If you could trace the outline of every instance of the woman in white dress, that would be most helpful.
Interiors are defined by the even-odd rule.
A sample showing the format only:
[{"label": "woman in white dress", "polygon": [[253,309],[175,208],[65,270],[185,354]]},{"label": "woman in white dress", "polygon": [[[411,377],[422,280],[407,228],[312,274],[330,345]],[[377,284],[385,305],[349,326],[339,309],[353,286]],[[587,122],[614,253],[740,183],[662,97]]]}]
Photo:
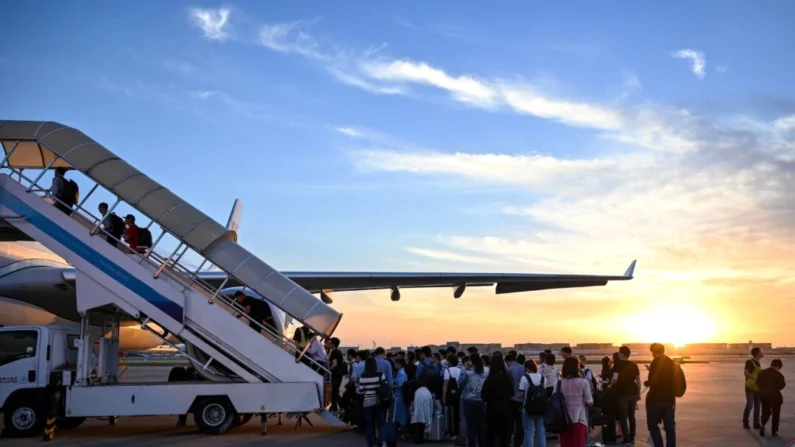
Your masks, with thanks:
[{"label": "woman in white dress", "polygon": [[418,381],[414,381],[416,389],[414,393],[414,400],[412,404],[412,412],[411,423],[414,424],[415,440],[417,444],[424,443],[425,433],[430,434],[433,414],[434,402],[433,396],[429,389],[423,385]]}]

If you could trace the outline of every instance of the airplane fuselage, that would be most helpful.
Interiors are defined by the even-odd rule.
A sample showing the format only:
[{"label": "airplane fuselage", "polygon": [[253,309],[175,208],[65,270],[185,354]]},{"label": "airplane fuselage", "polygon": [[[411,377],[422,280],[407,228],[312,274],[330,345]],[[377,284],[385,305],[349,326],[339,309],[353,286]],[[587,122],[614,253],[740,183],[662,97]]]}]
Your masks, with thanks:
[{"label": "airplane fuselage", "polygon": [[[0,242],[0,325],[5,326],[36,325],[55,325],[79,327],[80,317],[76,307],[76,292],[71,282],[65,280],[62,269],[71,267],[63,260],[36,242]],[[125,351],[147,350],[163,345],[163,340],[149,331],[141,328],[138,322],[128,321],[123,323],[120,332],[120,350]],[[279,332],[283,332],[288,325],[286,316],[281,310],[269,304]]]}]

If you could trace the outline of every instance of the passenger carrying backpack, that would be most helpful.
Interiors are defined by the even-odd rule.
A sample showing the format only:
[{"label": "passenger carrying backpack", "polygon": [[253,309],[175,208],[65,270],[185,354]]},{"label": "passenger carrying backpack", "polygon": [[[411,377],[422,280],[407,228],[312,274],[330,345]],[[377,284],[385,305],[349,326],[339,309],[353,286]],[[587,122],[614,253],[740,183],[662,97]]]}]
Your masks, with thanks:
[{"label": "passenger carrying backpack", "polygon": [[138,228],[139,237],[139,241],[138,245],[142,247],[151,248],[152,246],[152,236],[150,231],[146,228]]},{"label": "passenger carrying backpack", "polygon": [[123,220],[119,216],[114,213],[110,213],[108,217],[108,227],[109,227],[108,231],[113,235],[118,238],[124,233],[124,228],[125,224]]},{"label": "passenger carrying backpack", "polygon": [[[459,405],[460,401],[460,392],[457,380],[450,375],[450,379],[448,383],[447,392],[445,396],[445,400],[448,406],[455,406]],[[460,373],[463,374],[463,372]]]},{"label": "passenger carrying backpack", "polygon": [[385,379],[384,375],[382,373],[380,382],[377,392],[377,396],[382,409],[388,409],[391,405],[393,397],[393,393],[392,389],[388,384]]},{"label": "passenger carrying backpack", "polygon": [[434,365],[423,365],[423,369],[419,380],[434,396],[437,399],[441,397],[442,385],[443,382],[442,377]]},{"label": "passenger carrying backpack", "polygon": [[78,203],[79,199],[79,188],[76,182],[64,178],[63,181],[64,181],[63,188],[61,194],[58,198],[67,205],[71,207]]},{"label": "passenger carrying backpack", "polygon": [[549,397],[547,404],[544,420],[546,431],[559,434],[564,432],[566,426],[571,422],[566,408],[564,395],[561,391],[561,385],[562,381],[558,381],[555,392]]},{"label": "passenger carrying backpack", "polygon": [[547,407],[548,398],[546,389],[544,385],[545,381],[543,375],[539,386],[534,385],[529,375],[525,373],[525,377],[529,385],[527,390],[525,390],[525,394],[524,409],[527,415],[532,416],[545,416]]},{"label": "passenger carrying backpack", "polygon": [[674,397],[679,398],[684,396],[687,387],[686,380],[684,373],[680,365],[674,362],[673,367],[673,381],[672,381]]}]

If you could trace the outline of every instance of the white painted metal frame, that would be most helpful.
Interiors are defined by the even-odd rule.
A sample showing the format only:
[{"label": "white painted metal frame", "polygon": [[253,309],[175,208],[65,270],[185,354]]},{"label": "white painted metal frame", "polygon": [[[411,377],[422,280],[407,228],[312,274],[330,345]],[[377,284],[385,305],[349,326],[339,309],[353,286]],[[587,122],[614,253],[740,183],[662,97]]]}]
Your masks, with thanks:
[{"label": "white painted metal frame", "polygon": [[[132,253],[140,258],[139,264],[148,263],[156,268],[154,278],[165,272],[169,277],[182,285],[182,293],[187,292],[192,286],[196,286],[210,294],[209,300],[211,304],[218,298],[225,304],[250,319],[246,314],[241,312],[242,308],[233,300],[220,292],[224,285],[216,289],[197,277],[198,270],[192,271],[181,265],[179,261],[188,249],[186,242],[178,238],[180,244],[166,261],[159,257],[154,250],[157,244],[166,233],[172,234],[164,227],[162,232],[154,242],[152,247],[143,255]],[[11,147],[5,154],[3,161],[0,165],[0,169],[6,168],[19,175],[20,181],[24,180],[29,183],[28,192],[35,191],[49,197],[54,201],[61,201],[52,196],[48,190],[37,185],[46,171],[42,170],[36,178],[30,179],[22,172],[21,168],[15,168],[9,164],[15,157],[20,147],[32,147],[26,143],[30,143],[15,141],[12,145],[2,140],[4,148]],[[116,207],[122,201],[120,197],[112,204],[104,216],[96,217],[82,206],[90,195],[96,191],[98,184],[97,182],[76,207],[75,212],[85,217],[90,221],[94,222],[91,234],[102,233],[104,237],[109,237],[120,242],[101,228],[101,223]],[[279,344],[282,348],[296,352],[296,363],[304,356],[305,351],[298,351],[289,339],[267,326],[263,326],[258,322],[253,323],[268,334],[271,340]],[[305,309],[309,319],[304,323],[311,327],[317,316],[318,309],[322,310],[326,305],[301,288],[306,295],[312,298],[312,302],[306,303]],[[38,143],[36,149],[43,154],[50,153],[48,156],[42,155],[40,160],[49,160],[43,167],[63,166],[59,158],[55,152],[50,150],[46,144]],[[265,263],[261,263],[267,276],[257,284],[261,288],[267,286],[268,278],[273,278],[273,282],[280,278],[287,279]],[[235,243],[230,245],[224,243],[229,241],[224,238],[218,238],[215,243],[234,248],[235,247],[242,248]],[[0,141],[3,137],[3,132],[8,130],[6,125],[10,122],[1,122],[0,127]],[[313,360],[309,359],[315,368],[328,372],[326,368]],[[284,309],[284,303],[291,292],[284,296],[280,303],[273,303],[278,307]],[[87,146],[87,142],[67,151],[68,153],[75,149]],[[243,263],[256,259],[253,255],[249,255]],[[185,249],[178,255],[176,255],[184,243]],[[211,258],[205,257],[202,265]],[[288,302],[297,307],[298,302]],[[169,268],[180,274],[170,273]],[[153,219],[149,226],[156,220]],[[123,180],[116,183],[117,186]]]},{"label": "white painted metal frame", "polygon": [[[0,203],[0,214],[15,214],[15,210],[8,208],[12,195],[32,211],[55,223],[58,227],[101,254],[128,275],[137,278],[184,310],[185,321],[177,321],[160,309],[118,282],[74,252],[74,248],[65,247],[51,236],[24,219],[13,220],[14,225],[75,266],[77,274],[78,308],[88,309],[107,304],[116,304],[137,319],[144,314],[165,329],[204,352],[248,382],[260,382],[258,375],[275,382],[311,382],[322,385],[323,377],[307,366],[294,360],[294,356],[280,346],[281,341],[264,337],[244,324],[219,305],[210,305],[203,294],[192,288],[181,292],[172,278],[153,279],[151,275],[155,266],[141,260],[141,255],[126,255],[103,240],[90,236],[88,229],[72,217],[68,216],[34,194],[28,194],[25,187],[9,176],[0,174],[0,188],[8,197]],[[107,292],[92,293],[91,282],[101,283]],[[80,286],[81,278],[90,282]],[[201,337],[196,334],[197,329],[202,333]]]}]

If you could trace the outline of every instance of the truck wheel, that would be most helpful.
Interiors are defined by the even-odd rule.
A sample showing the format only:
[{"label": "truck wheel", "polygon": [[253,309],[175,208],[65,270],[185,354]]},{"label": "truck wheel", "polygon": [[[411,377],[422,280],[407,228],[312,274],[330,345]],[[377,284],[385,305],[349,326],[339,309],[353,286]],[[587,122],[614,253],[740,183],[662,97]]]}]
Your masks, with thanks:
[{"label": "truck wheel", "polygon": [[244,425],[250,421],[253,417],[255,415],[251,413],[247,413],[245,414],[239,414],[235,419],[233,423],[232,427],[239,427]]},{"label": "truck wheel", "polygon": [[57,428],[62,429],[71,429],[79,427],[86,419],[85,417],[69,417],[63,418],[58,420],[57,424]]},{"label": "truck wheel", "polygon": [[168,382],[177,382],[188,381],[189,377],[184,367],[173,367],[169,374]]},{"label": "truck wheel", "polygon": [[41,434],[45,420],[45,414],[36,404],[30,401],[17,400],[5,409],[4,416],[4,435],[11,437],[29,437]]},{"label": "truck wheel", "polygon": [[194,420],[197,427],[202,431],[208,434],[216,435],[224,433],[231,428],[235,420],[238,416],[235,410],[227,398],[213,397],[201,399],[196,405],[194,411]]}]

